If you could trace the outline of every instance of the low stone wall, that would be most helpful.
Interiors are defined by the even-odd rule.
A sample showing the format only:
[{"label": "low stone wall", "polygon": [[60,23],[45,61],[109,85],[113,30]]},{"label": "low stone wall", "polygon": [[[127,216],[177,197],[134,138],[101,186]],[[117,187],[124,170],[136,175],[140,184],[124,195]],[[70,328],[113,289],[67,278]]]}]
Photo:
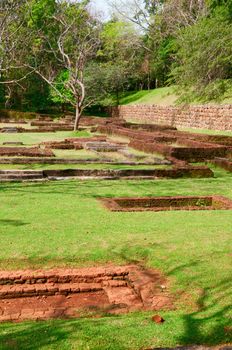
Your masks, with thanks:
[{"label": "low stone wall", "polygon": [[122,118],[128,121],[144,123],[151,123],[178,127],[223,130],[232,131],[232,104],[223,106],[209,105],[187,106],[178,107],[170,106],[146,105],[129,105],[116,107],[112,107],[111,112],[112,117]]}]

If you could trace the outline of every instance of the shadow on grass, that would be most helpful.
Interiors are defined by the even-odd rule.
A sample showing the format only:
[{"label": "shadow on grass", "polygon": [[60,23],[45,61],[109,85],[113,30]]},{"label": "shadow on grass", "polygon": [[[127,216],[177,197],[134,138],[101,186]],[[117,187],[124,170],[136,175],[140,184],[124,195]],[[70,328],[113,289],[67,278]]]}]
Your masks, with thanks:
[{"label": "shadow on grass", "polygon": [[[1,326],[1,328],[5,334],[0,335],[0,350],[27,350],[54,349],[99,349],[109,349],[126,350],[129,348],[125,344],[111,334],[105,334],[105,327],[110,320],[110,316],[109,318],[90,320],[92,319],[66,320],[42,321],[30,323],[28,322],[21,325],[11,325],[8,323]],[[88,342],[93,345],[95,340],[96,342],[94,347],[89,347]]]},{"label": "shadow on grass", "polygon": [[[8,183],[0,184],[0,193],[6,193],[4,194],[15,192],[15,194],[27,193],[40,194],[52,194],[73,195],[77,195],[83,197],[98,197],[102,196],[111,197],[115,197],[115,188],[119,187],[123,189],[126,197],[129,190],[133,189],[137,196],[142,191],[143,195],[148,195],[153,192],[151,189],[155,185],[157,189],[161,189],[166,195],[170,193],[178,195],[180,192],[180,182],[181,184],[181,188],[186,190],[188,195],[189,191],[189,185],[196,185],[197,191],[193,192],[201,194],[204,189],[200,188],[206,185],[215,188],[216,183],[219,187],[215,194],[220,193],[226,188],[228,190],[230,180],[232,181],[232,175],[226,177],[207,179],[170,179],[166,180],[162,179],[156,180],[102,180],[98,179],[92,180],[73,180],[69,179],[60,181],[51,181],[39,183]],[[105,193],[106,188],[113,189],[109,193]],[[206,188],[205,194],[210,191]],[[129,196],[134,196],[131,192]],[[123,192],[120,196],[124,196]]]},{"label": "shadow on grass", "polygon": [[[190,345],[195,344],[200,345],[204,344],[210,346],[226,343],[232,343],[232,323],[231,310],[232,312],[231,301],[232,278],[222,280],[218,283],[212,286],[200,289],[200,292],[196,301],[196,311],[182,315],[181,319],[184,326],[183,332],[179,335],[177,344],[184,345]],[[173,268],[167,273],[167,277],[171,276],[176,277],[176,274],[182,274],[186,268],[194,270],[199,265],[199,261],[193,261],[187,264],[181,264]],[[144,256],[145,259],[134,259],[128,258],[129,253],[121,252],[120,256],[128,263],[133,263],[143,266],[145,261],[148,261],[148,256]],[[193,285],[196,289],[197,281],[193,274],[189,274],[189,285]]]},{"label": "shadow on grass", "polygon": [[[201,344],[205,344],[210,346],[225,343],[232,342],[232,328],[231,317],[229,314],[231,311],[231,300],[232,278],[222,280],[218,283],[209,287],[201,288],[196,303],[196,311],[182,316],[184,327],[184,331],[178,338],[178,343],[182,345]],[[179,266],[170,271],[168,275],[173,275],[174,276],[177,271],[180,273],[186,268],[193,267],[193,269],[198,265],[198,261],[185,265]],[[189,285],[196,287],[197,281],[196,277],[189,275]]]},{"label": "shadow on grass", "polygon": [[84,187],[85,188],[107,187],[111,187],[111,181],[104,181],[96,179],[97,180],[89,180],[83,181],[66,179],[68,180],[57,181],[53,181],[37,183],[11,183],[5,184],[7,183],[1,184],[0,182],[0,191],[4,192],[13,191],[27,193],[39,193],[54,194],[58,193],[67,194],[65,193],[72,194],[78,194],[78,188]]},{"label": "shadow on grass", "polygon": [[123,105],[138,101],[140,99],[145,96],[150,92],[145,90],[144,91],[130,92],[126,92],[120,96],[121,104]]},{"label": "shadow on grass", "polygon": [[9,219],[7,220],[1,219],[0,222],[0,226],[17,226],[15,227],[22,226],[30,224],[29,223],[21,221],[22,220],[13,220]]},{"label": "shadow on grass", "polygon": [[[37,350],[47,346],[53,346],[57,345],[61,342],[65,342],[70,332],[68,327],[62,328],[62,323],[58,321],[55,325],[51,322],[36,322],[32,323],[25,323],[22,328],[21,325],[13,325],[8,323],[1,326],[1,329],[4,330],[4,334],[0,334],[0,349],[3,350],[17,349],[18,350],[33,350],[31,349]],[[58,345],[58,350],[60,348]]]},{"label": "shadow on grass", "polygon": [[[211,288],[204,288],[197,301],[198,310],[189,314],[183,315],[184,327],[184,332],[179,338],[180,344],[199,344],[216,345],[221,343],[232,342],[232,327],[231,318],[228,313],[231,312],[231,304],[222,306],[223,302],[223,299],[231,299],[231,293],[232,281],[231,280],[224,280],[217,285]],[[208,328],[207,332],[203,330],[204,326]]]}]

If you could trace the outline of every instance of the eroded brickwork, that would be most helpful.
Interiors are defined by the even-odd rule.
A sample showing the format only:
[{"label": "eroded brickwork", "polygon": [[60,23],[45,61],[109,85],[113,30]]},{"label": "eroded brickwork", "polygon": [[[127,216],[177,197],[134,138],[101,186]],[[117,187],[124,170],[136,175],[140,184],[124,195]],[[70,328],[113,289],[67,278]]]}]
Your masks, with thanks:
[{"label": "eroded brickwork", "polygon": [[128,105],[126,106],[113,107],[111,111],[113,117],[118,117],[123,118],[128,121],[144,123],[150,123],[170,125],[176,127],[209,129],[222,130],[232,130],[232,105],[217,106],[209,105],[188,106],[188,107],[161,106],[155,105]]}]

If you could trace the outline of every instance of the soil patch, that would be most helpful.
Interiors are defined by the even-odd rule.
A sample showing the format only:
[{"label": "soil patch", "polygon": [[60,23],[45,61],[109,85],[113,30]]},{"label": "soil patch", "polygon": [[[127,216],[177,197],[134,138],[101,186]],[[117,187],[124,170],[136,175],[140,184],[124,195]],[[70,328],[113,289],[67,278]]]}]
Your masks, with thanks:
[{"label": "soil patch", "polygon": [[182,210],[232,210],[232,200],[229,199],[222,196],[218,196],[178,196],[172,197],[168,196],[162,197],[155,197],[133,198],[106,198],[100,199],[103,203],[109,210],[114,211],[159,211]]},{"label": "soil patch", "polygon": [[40,270],[36,271],[19,271],[15,272],[3,271],[0,272],[0,322],[9,321],[20,321],[28,319],[45,319],[65,317],[78,317],[84,314],[96,317],[110,313],[118,314],[138,310],[154,310],[169,309],[173,308],[174,298],[170,295],[165,278],[158,272],[150,269],[146,270],[135,265],[130,265],[121,267],[114,266],[83,269],[57,269],[45,271]]}]

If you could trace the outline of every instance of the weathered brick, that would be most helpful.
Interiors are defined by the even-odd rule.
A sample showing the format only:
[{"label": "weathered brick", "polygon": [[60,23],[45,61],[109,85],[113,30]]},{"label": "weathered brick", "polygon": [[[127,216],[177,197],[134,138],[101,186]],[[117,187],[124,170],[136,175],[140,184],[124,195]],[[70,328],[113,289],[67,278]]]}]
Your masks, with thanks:
[{"label": "weathered brick", "polygon": [[217,106],[209,105],[198,106],[180,107],[168,106],[146,105],[130,105],[126,106],[113,107],[111,110],[112,117],[119,118],[123,118],[129,121],[148,123],[169,124],[178,127],[186,127],[201,128],[223,130],[231,131],[232,117],[232,105]]}]

